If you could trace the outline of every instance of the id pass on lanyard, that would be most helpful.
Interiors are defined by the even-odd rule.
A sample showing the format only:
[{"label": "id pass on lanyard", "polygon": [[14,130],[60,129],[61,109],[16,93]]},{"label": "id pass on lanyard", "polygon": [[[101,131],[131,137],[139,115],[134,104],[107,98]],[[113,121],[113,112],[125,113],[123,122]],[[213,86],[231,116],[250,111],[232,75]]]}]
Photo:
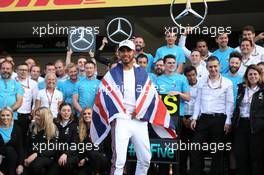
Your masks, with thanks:
[{"label": "id pass on lanyard", "polygon": [[49,110],[50,108],[52,103],[54,92],[54,90],[52,94],[50,94],[46,89],[46,95],[48,100]]}]

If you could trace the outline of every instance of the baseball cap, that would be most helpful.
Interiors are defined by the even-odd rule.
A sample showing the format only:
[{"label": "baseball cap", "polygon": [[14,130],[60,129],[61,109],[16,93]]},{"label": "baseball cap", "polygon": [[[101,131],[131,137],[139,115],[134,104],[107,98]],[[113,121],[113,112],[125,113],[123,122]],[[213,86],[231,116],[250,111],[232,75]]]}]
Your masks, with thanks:
[{"label": "baseball cap", "polygon": [[120,42],[119,45],[118,50],[122,47],[127,47],[131,49],[131,50],[135,50],[135,45],[133,41],[129,40],[124,40]]}]

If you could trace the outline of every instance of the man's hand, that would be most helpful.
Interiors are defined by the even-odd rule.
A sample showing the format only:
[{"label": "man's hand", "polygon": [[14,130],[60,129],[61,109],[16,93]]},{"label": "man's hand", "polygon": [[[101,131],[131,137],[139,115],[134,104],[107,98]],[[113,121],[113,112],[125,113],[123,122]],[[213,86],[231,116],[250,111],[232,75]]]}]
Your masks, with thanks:
[{"label": "man's hand", "polygon": [[102,45],[104,45],[108,44],[108,40],[107,37],[103,37],[102,41]]},{"label": "man's hand", "polygon": [[85,159],[83,159],[79,161],[78,166],[79,167],[80,167],[84,166],[85,162]]},{"label": "man's hand", "polygon": [[167,94],[170,96],[180,95],[181,93],[177,91],[171,91]]},{"label": "man's hand", "polygon": [[183,36],[187,36],[192,30],[194,28],[190,27],[186,27],[188,28],[185,28],[183,35],[182,33]]},{"label": "man's hand", "polygon": [[195,130],[196,126],[196,120],[193,119],[191,122],[190,127],[192,130]]},{"label": "man's hand", "polygon": [[66,154],[62,154],[59,159],[58,162],[58,163],[60,166],[64,166],[66,164],[67,160],[67,155]]},{"label": "man's hand", "polygon": [[263,40],[264,38],[264,32],[261,33],[255,37],[254,41],[256,42],[260,40]]},{"label": "man's hand", "polygon": [[191,120],[189,119],[183,118],[183,124],[184,124],[186,128],[190,128],[191,122]]},{"label": "man's hand", "polygon": [[89,54],[90,58],[94,58],[95,53],[91,51],[93,50],[90,50],[89,52]]},{"label": "man's hand", "polygon": [[67,50],[67,55],[71,56],[73,53],[72,49],[70,47],[68,51]]},{"label": "man's hand", "polygon": [[231,125],[227,124],[225,124],[224,127],[224,131],[226,135],[231,131]]},{"label": "man's hand", "polygon": [[19,175],[23,173],[23,167],[24,166],[20,165],[16,168],[16,174]]}]

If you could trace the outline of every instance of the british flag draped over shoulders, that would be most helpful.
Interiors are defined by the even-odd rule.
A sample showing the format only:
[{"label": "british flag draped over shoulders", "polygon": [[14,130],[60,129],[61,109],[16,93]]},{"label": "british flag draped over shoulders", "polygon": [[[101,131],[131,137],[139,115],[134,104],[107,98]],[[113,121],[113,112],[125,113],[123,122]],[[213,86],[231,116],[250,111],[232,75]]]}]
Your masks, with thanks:
[{"label": "british flag draped over shoulders", "polygon": [[[111,69],[104,77],[101,81],[98,92],[96,96],[95,103],[93,107],[93,113],[90,131],[91,138],[93,143],[100,144],[108,134],[111,129],[110,124],[113,120],[119,117],[125,117],[126,111],[123,104],[123,68],[122,64],[118,64],[115,68]],[[167,110],[155,88],[144,69],[138,66],[134,66],[135,79],[136,91],[136,107],[135,111],[137,119],[151,123],[154,130],[161,138],[176,138],[175,125],[173,120],[170,116]]]}]

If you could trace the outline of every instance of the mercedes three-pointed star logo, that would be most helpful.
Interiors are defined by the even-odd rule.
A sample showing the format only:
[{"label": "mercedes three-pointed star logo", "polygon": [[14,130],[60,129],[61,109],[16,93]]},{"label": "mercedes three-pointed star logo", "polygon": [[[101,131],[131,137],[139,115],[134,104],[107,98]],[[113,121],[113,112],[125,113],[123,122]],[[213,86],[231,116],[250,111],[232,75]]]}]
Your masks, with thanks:
[{"label": "mercedes three-pointed star logo", "polygon": [[133,33],[133,29],[131,23],[126,19],[122,17],[118,17],[113,19],[108,23],[106,31],[108,36],[109,40],[116,44],[118,44],[122,41],[125,40],[130,39]]},{"label": "mercedes three-pointed star logo", "polygon": [[[186,0],[186,6],[185,10],[184,10],[179,14],[175,17],[173,13],[173,8],[175,4],[175,1],[177,0],[173,0],[170,6],[170,14],[173,21],[178,27],[185,27],[183,28],[190,27],[195,28],[202,24],[205,19],[207,15],[208,7],[206,1],[207,0],[203,0],[205,7],[203,16],[202,16],[192,9],[190,0]],[[201,21],[194,26],[183,26],[176,21],[185,17],[190,14],[191,15],[192,15],[197,18]]]},{"label": "mercedes three-pointed star logo", "polygon": [[85,28],[83,27],[79,27],[70,32],[72,33],[70,35],[70,40],[72,47],[76,49],[77,50],[84,51],[89,49],[93,44],[95,39],[94,40],[94,35],[89,31]]}]

